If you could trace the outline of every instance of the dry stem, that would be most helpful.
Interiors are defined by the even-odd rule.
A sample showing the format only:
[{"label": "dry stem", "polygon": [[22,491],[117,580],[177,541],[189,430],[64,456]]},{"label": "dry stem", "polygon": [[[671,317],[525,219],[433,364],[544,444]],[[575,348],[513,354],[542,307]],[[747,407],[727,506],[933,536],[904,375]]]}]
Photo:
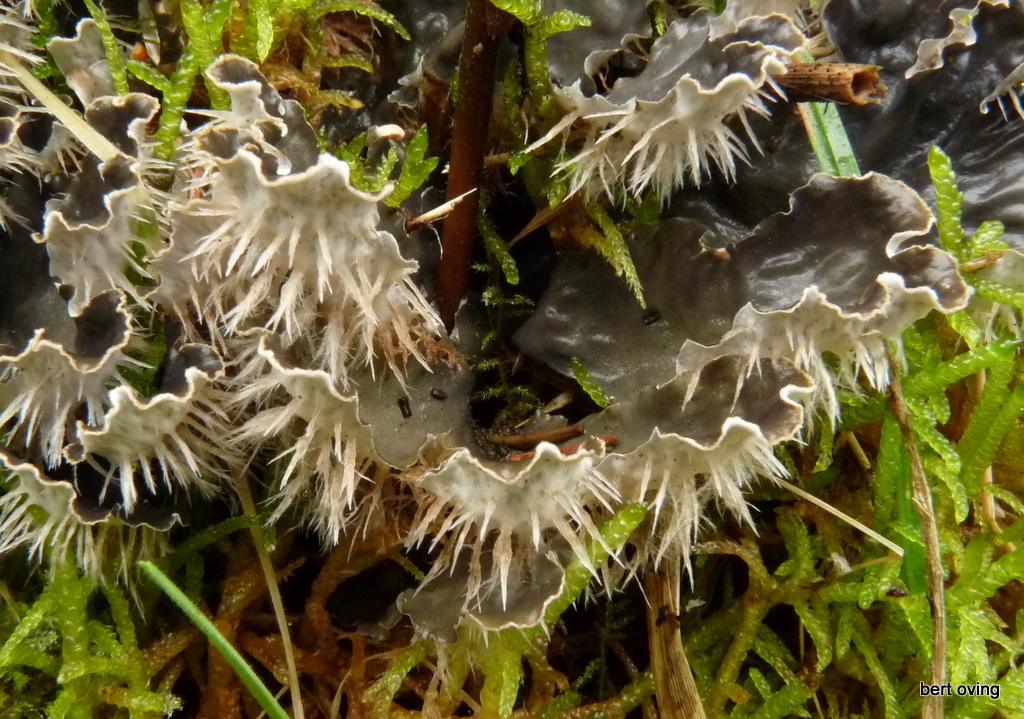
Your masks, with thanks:
[{"label": "dry stem", "polygon": [[674,555],[664,559],[657,571],[648,572],[645,583],[649,604],[647,618],[652,670],[658,707],[662,718],[677,717],[681,719],[705,719],[705,714],[694,678],[687,659],[680,635],[678,618],[681,611],[680,600],[680,556]]},{"label": "dry stem", "polygon": [[[304,714],[299,681],[291,638],[280,592],[273,566],[265,547],[264,538],[260,522],[251,523],[250,528],[257,554],[267,585],[283,645],[289,688],[292,700],[292,709],[295,719],[304,719]],[[245,514],[256,517],[257,514],[245,470],[237,477],[236,488]]]},{"label": "dry stem", "polygon": [[[889,405],[897,422],[910,457],[913,503],[920,518],[925,551],[929,599],[932,611],[933,634],[930,667],[930,683],[934,685],[945,683],[945,657],[947,646],[947,634],[944,592],[944,575],[942,567],[937,523],[933,508],[930,491],[913,435],[910,414],[902,393],[899,365],[890,347],[887,351],[891,377]],[[943,712],[942,698],[938,696],[925,697],[922,716],[926,719],[941,719]]]}]

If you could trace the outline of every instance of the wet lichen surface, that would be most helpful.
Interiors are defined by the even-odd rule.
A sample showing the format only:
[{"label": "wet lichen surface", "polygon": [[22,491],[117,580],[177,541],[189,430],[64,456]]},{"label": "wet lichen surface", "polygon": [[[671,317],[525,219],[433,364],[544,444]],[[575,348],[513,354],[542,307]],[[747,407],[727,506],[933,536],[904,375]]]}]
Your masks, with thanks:
[{"label": "wet lichen surface", "polygon": [[481,718],[486,719],[884,717],[1024,717],[1024,373],[1019,342],[1024,296],[1024,4],[1019,0],[454,1],[212,0],[97,4],[23,0],[0,8],[0,717]]}]

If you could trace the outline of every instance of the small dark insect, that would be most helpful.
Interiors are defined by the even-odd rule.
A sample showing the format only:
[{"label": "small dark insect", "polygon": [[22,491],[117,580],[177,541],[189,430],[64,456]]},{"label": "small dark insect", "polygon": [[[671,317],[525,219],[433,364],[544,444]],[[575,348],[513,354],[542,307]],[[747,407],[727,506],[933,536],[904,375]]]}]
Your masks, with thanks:
[{"label": "small dark insect", "polygon": [[678,626],[679,616],[671,612],[669,606],[660,606],[655,624],[658,628],[667,622],[672,622],[674,626]]},{"label": "small dark insect", "polygon": [[404,418],[411,418],[413,414],[410,403],[410,399],[406,396],[404,396],[398,399],[398,405],[401,412]]},{"label": "small dark insect", "polygon": [[644,314],[642,318],[643,324],[650,326],[661,320],[661,313],[656,309],[652,309]]},{"label": "small dark insect", "polygon": [[447,394],[444,390],[437,388],[432,388],[430,391],[430,395],[433,399],[441,401],[447,399]]},{"label": "small dark insect", "polygon": [[899,587],[892,587],[886,592],[887,596],[892,597],[902,597],[909,596],[908,591]]}]

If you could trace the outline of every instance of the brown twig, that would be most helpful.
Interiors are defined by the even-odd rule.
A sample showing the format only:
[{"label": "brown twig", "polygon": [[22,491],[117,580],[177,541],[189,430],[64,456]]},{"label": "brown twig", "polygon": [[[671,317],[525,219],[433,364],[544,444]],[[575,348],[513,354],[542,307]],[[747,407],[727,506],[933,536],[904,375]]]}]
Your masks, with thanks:
[{"label": "brown twig", "polygon": [[532,449],[542,442],[556,443],[582,436],[586,430],[580,425],[568,425],[568,426],[515,435],[488,435],[487,442],[519,449]]},{"label": "brown twig", "polygon": [[[530,459],[537,454],[534,450],[510,455],[504,459],[508,462],[518,462]],[[567,455],[572,455],[584,448],[586,444],[578,444],[558,448],[561,453]],[[607,446],[612,446],[618,441],[618,436],[604,436],[599,438]]]},{"label": "brown twig", "polygon": [[[942,567],[937,523],[933,508],[931,496],[913,434],[910,415],[902,392],[899,365],[892,351],[889,347],[887,353],[891,376],[889,400],[889,406],[900,428],[902,436],[910,457],[913,502],[921,522],[926,561],[928,590],[932,613],[933,630],[930,669],[930,683],[934,685],[945,683],[945,658],[947,646],[947,633],[944,594],[944,576]],[[925,697],[922,716],[926,719],[941,719],[943,712],[942,698],[938,696]]]},{"label": "brown twig", "polygon": [[[479,187],[483,170],[493,96],[496,60],[499,41],[511,25],[512,16],[496,8],[487,0],[469,0],[462,53],[460,58],[458,98],[456,103],[446,200],[451,200]],[[467,288],[479,201],[479,192],[475,192],[457,205],[444,221],[442,236],[442,254],[438,272],[437,289],[442,321],[450,331],[454,325],[455,315]]]},{"label": "brown twig", "polygon": [[651,659],[651,667],[654,678],[656,700],[662,717],[684,717],[688,719],[705,719],[705,714],[692,672],[689,666],[680,635],[678,617],[681,611],[680,602],[680,556],[674,555],[664,559],[657,571],[651,571],[646,575],[645,586],[650,605],[647,611],[647,620]]},{"label": "brown twig", "polygon": [[145,671],[150,676],[155,675],[173,660],[177,658],[191,645],[199,642],[202,638],[202,634],[198,628],[191,625],[165,635],[148,647],[144,652]]}]

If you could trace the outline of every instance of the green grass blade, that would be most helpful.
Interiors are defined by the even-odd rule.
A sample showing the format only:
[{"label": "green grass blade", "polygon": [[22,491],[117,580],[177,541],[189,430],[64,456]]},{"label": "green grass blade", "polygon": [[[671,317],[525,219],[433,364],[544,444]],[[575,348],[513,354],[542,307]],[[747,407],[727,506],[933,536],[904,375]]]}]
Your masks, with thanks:
[{"label": "green grass blade", "polygon": [[822,172],[836,176],[857,176],[861,174],[851,145],[847,136],[836,106],[831,103],[801,103],[800,108],[812,147],[818,160]]},{"label": "green grass blade", "polygon": [[[834,176],[860,176],[861,172],[838,111],[837,106],[831,103],[799,103],[798,107],[813,149],[818,160],[821,171]],[[806,51],[802,51],[797,55],[800,62],[812,62],[816,60]]]},{"label": "green grass blade", "polygon": [[188,558],[206,547],[239,530],[250,527],[259,521],[259,518],[251,515],[240,515],[232,517],[217,524],[208,527],[184,540],[163,562],[164,568],[168,574],[175,574],[181,566],[185,564]]},{"label": "green grass blade", "polygon": [[237,651],[217,629],[213,623],[153,564],[147,561],[139,561],[138,565],[151,581],[157,585],[186,615],[206,636],[210,642],[219,650],[226,660],[271,719],[291,719],[248,664]]}]

